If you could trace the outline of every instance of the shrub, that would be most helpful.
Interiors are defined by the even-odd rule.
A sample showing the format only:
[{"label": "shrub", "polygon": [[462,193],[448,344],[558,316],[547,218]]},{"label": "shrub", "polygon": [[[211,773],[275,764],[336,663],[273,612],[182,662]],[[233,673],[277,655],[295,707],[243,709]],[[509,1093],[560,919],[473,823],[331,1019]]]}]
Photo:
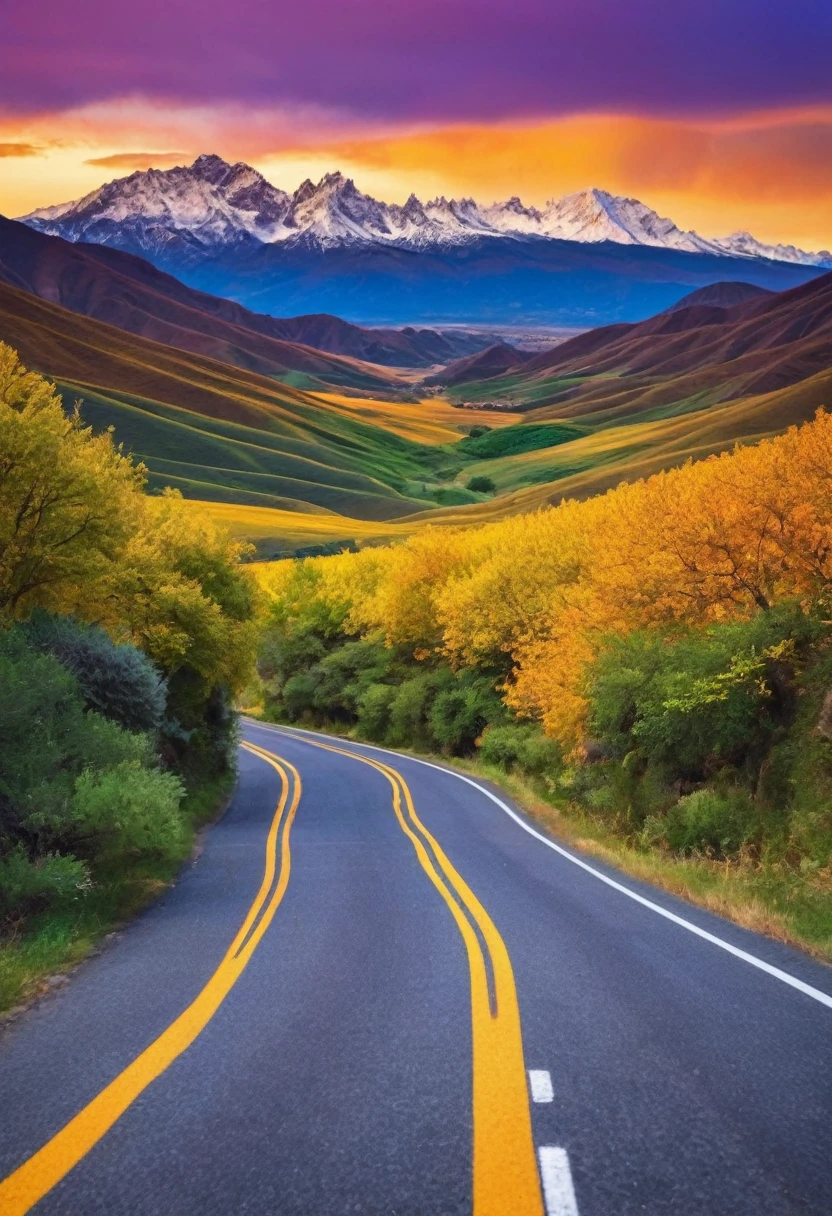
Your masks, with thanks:
[{"label": "shrub", "polygon": [[485,762],[501,768],[508,772],[517,771],[530,776],[555,778],[563,769],[563,761],[560,748],[556,741],[545,735],[538,725],[529,723],[513,723],[505,725],[490,726],[486,729],[479,744],[480,754]]},{"label": "shrub", "polygon": [[472,750],[483,725],[469,697],[463,689],[451,689],[439,694],[430,709],[429,716],[430,729],[441,750],[450,754],[463,753]]},{"label": "shrub", "polygon": [[325,656],[316,667],[317,684],[315,698],[316,708],[327,717],[339,716],[351,722],[356,718],[360,699],[364,691],[372,684],[382,682],[390,671],[394,661],[394,653],[380,642],[368,640],[346,642]]},{"label": "shrub", "polygon": [[131,853],[153,854],[164,858],[175,858],[183,841],[183,823],[178,809],[185,788],[174,774],[144,767],[134,760],[103,771],[86,770],[77,778],[72,803],[72,817],[79,833],[93,855],[109,861],[118,856]]},{"label": "shrub", "polygon": [[428,715],[428,724],[437,746],[446,753],[466,755],[472,753],[479,737],[487,726],[506,722],[507,715],[491,676],[477,675],[469,670],[455,675],[444,667],[448,680],[446,686],[436,697]]},{"label": "shrub", "polygon": [[87,706],[113,719],[129,730],[148,731],[157,729],[163,721],[166,699],[165,682],[150,660],[131,644],[117,644],[100,628],[81,625],[72,619],[37,610],[23,626],[24,636],[37,650],[54,655],[78,681]]},{"label": "shrub", "polygon": [[470,491],[480,493],[492,493],[497,489],[496,484],[492,478],[486,475],[475,475],[468,480],[465,487]]},{"label": "shrub", "polygon": [[0,920],[23,916],[39,911],[44,907],[76,899],[89,887],[89,876],[85,864],[73,857],[49,853],[32,861],[23,845],[17,844],[0,859]]},{"label": "shrub", "polygon": [[489,727],[484,733],[479,744],[480,755],[484,762],[509,772],[519,767],[520,757],[523,745],[529,736],[536,728],[530,724],[512,724],[510,725]]},{"label": "shrub", "polygon": [[397,690],[394,686],[385,684],[372,684],[362,693],[358,703],[358,714],[357,723],[360,733],[367,738],[377,742],[385,741],[388,736],[391,706]]},{"label": "shrub", "polygon": [[779,610],[760,614],[752,620],[714,626],[707,630],[687,633],[668,641],[657,632],[643,631],[610,641],[588,673],[589,729],[619,760],[636,748],[646,764],[662,766],[673,778],[700,782],[722,767],[747,767],[755,774],[778,728],[794,709],[794,667],[807,642],[817,633],[818,626],[791,606],[786,604]]},{"label": "shrub", "polygon": [[234,770],[239,736],[239,724],[229,688],[218,683],[206,691],[202,678],[190,668],[185,667],[173,673],[168,680],[167,716],[162,726],[162,740],[169,760],[181,769],[201,779],[208,775],[222,774]]},{"label": "shrub", "polygon": [[554,778],[563,770],[563,759],[561,749],[557,741],[547,736],[538,727],[522,741],[518,757],[520,770],[532,776]]},{"label": "shrub", "polygon": [[744,847],[759,844],[761,831],[760,817],[747,792],[737,789],[722,793],[709,789],[702,789],[687,795],[674,804],[663,818],[651,817],[645,825],[645,838],[654,843],[663,843],[672,850],[681,854],[704,853],[717,859],[735,858]]},{"label": "shrub", "polygon": [[118,852],[149,851],[168,855],[182,831],[177,808],[184,789],[176,777],[156,770],[152,741],[149,735],[134,733],[85,706],[78,682],[53,656],[32,650],[19,627],[0,635],[0,829],[0,851],[12,855],[20,847],[35,869],[28,879],[18,860],[15,881],[25,893],[28,884],[44,894],[66,873],[77,873],[70,868],[60,871],[46,858],[57,853],[83,857],[94,870],[99,863]]},{"label": "shrub", "polygon": [[419,748],[428,749],[435,745],[437,741],[430,724],[432,707],[442,690],[454,685],[454,678],[448,669],[419,671],[399,685],[391,702],[387,741],[393,745],[412,745]]}]

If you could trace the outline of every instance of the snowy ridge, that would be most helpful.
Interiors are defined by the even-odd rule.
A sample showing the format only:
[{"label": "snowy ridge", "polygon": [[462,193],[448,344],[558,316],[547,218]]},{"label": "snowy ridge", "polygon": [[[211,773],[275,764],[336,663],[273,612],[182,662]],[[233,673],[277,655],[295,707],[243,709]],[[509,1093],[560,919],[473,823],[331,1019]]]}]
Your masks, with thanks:
[{"label": "snowy ridge", "polygon": [[307,180],[291,195],[271,185],[259,172],[242,163],[231,165],[215,155],[202,155],[187,167],[139,172],[111,182],[79,200],[34,211],[21,219],[35,229],[71,240],[108,244],[152,254],[171,246],[184,247],[196,257],[238,243],[304,243],[323,249],[342,246],[389,245],[418,249],[464,244],[482,237],[554,240],[651,246],[696,253],[778,261],[832,268],[832,252],[808,253],[791,246],[763,244],[746,232],[711,239],[683,230],[636,199],[618,197],[594,188],[549,201],[543,209],[524,206],[518,197],[485,206],[470,198],[455,200],[441,197],[423,204],[414,194],[402,205],[384,203],[365,194],[339,172],[329,173],[316,184]]}]

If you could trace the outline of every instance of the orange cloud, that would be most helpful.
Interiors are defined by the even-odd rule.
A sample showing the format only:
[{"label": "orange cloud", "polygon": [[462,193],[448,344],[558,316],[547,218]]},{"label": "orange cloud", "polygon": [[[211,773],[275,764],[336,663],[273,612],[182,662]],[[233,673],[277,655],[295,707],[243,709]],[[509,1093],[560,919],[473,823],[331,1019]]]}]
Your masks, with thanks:
[{"label": "orange cloud", "polygon": [[9,142],[5,143],[0,143],[0,158],[29,157],[41,155],[44,150],[41,146],[25,142]]},{"label": "orange cloud", "polygon": [[315,148],[315,156],[336,165],[346,165],[360,179],[365,172],[377,181],[387,179],[400,197],[411,190],[435,189],[450,195],[470,194],[486,202],[518,193],[525,202],[540,204],[552,197],[591,186],[638,197],[684,226],[700,228],[707,235],[722,235],[739,227],[748,227],[763,239],[797,241],[829,247],[832,242],[832,109],[820,111],[755,115],[722,123],[621,116],[588,115],[525,126],[468,126],[386,138],[344,141]]},{"label": "orange cloud", "polygon": [[371,131],[335,111],[322,108],[252,110],[239,106],[178,107],[128,98],[28,120],[0,115],[0,138],[43,151],[19,162],[0,182],[0,211],[13,215],[84,194],[120,171],[179,164],[191,154],[141,152],[148,147],[190,148],[256,164],[275,184],[291,190],[306,176],[316,177],[336,167],[356,178],[358,186],[390,201],[403,201],[412,190],[422,197],[471,195],[485,202],[519,193],[524,202],[540,204],[550,198],[592,185],[639,198],[679,224],[707,235],[723,235],[743,226],[764,240],[791,242],[810,249],[832,247],[832,106],[739,114],[729,118],[657,118],[634,114],[581,114],[555,119],[506,124],[472,124],[423,129]]},{"label": "orange cloud", "polygon": [[110,169],[145,170],[152,167],[157,168],[167,168],[188,163],[193,159],[193,155],[182,152],[154,153],[143,152],[120,152],[115,154],[84,160],[86,165]]}]

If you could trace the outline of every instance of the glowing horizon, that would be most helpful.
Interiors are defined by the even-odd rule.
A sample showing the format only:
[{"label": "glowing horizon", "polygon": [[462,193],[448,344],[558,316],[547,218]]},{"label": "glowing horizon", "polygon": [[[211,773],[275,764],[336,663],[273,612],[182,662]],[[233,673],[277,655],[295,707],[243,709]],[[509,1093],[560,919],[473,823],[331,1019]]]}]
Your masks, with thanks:
[{"label": "glowing horizon", "polygon": [[13,216],[77,198],[134,169],[188,163],[202,151],[249,162],[285,190],[339,168],[366,192],[392,202],[416,195],[472,195],[485,203],[517,194],[529,205],[591,186],[640,199],[681,226],[715,237],[744,227],[763,240],[820,249],[832,247],[832,82],[825,53],[832,34],[832,5],[820,13],[814,0],[793,0],[788,12],[762,11],[750,0],[705,0],[668,7],[659,0],[635,0],[626,8],[589,0],[426,0],[405,9],[370,0],[308,0],[300,13],[296,7],[237,0],[233,24],[221,0],[137,0],[128,12],[99,0],[79,0],[70,10],[60,5],[45,24],[34,6],[19,6],[10,16],[0,57],[5,82],[0,110],[0,212]]}]

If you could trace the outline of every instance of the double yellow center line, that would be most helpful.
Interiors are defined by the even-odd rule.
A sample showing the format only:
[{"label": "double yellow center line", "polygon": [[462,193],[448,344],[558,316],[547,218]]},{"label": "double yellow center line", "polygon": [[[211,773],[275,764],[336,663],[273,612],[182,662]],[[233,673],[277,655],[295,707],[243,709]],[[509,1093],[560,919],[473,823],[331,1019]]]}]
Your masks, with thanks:
[{"label": "double yellow center line", "polygon": [[301,795],[301,779],[295,767],[256,748],[257,754],[271,765],[281,777],[281,793],[267,837],[264,873],[260,888],[240,928],[215,972],[185,1011],[121,1073],[51,1139],[0,1184],[0,1216],[23,1216],[92,1149],[139,1095],[185,1051],[201,1033],[238,980],[270,924],[287,888],[291,866],[290,833]]},{"label": "double yellow center line", "polygon": [[[417,814],[408,784],[397,770],[378,760],[304,736],[302,742],[349,758],[372,767],[384,775],[392,787],[393,805],[399,825],[413,846],[421,866],[450,909],[466,947],[470,976],[473,1066],[473,1216],[542,1216],[543,1204],[532,1131],[517,993],[508,951],[491,918]],[[262,748],[252,748],[265,758],[271,755]]]},{"label": "double yellow center line", "polygon": [[[531,1125],[518,1003],[511,963],[504,942],[486,911],[419,818],[408,785],[398,771],[381,761],[304,737],[303,742],[373,767],[391,783],[394,812],[422,867],[448,907],[463,939],[469,963],[472,1022],[473,1079],[473,1216],[543,1216],[543,1206]],[[294,766],[254,743],[242,744],[280,774],[282,791],[267,836],[264,872],[260,888],[239,930],[213,975],[191,1005],[138,1057],[37,1152],[0,1184],[0,1216],[23,1216],[89,1152],[133,1102],[201,1033],[239,978],[267,930],[286,891],[291,867],[290,834],[301,796],[301,777]]]}]

